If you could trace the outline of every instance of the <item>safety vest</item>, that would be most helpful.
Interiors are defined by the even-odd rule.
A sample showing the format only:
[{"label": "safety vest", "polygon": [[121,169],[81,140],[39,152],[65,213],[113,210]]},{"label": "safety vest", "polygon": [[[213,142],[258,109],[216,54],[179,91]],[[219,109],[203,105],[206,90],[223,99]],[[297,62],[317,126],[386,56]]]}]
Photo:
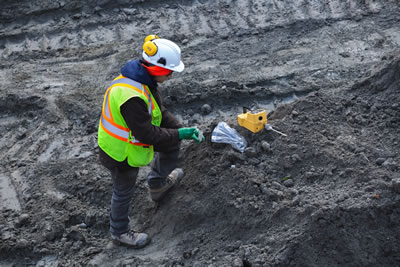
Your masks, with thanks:
[{"label": "safety vest", "polygon": [[145,85],[120,75],[112,83],[105,93],[98,131],[98,144],[100,148],[112,158],[117,161],[121,162],[127,159],[128,164],[133,167],[139,167],[148,165],[154,157],[154,149],[152,145],[142,143],[134,137],[134,133],[131,132],[120,112],[120,106],[133,97],[138,97],[146,103],[148,111],[152,118],[152,124],[156,126],[160,126],[162,117],[160,109],[147,85]]}]

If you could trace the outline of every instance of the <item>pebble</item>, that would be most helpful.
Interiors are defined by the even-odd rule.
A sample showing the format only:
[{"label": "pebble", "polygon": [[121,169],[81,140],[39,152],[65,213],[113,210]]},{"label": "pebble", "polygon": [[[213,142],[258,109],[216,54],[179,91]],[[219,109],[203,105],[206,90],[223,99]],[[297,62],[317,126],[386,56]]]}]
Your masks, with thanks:
[{"label": "pebble", "polygon": [[268,186],[266,184],[262,184],[260,187],[260,191],[264,194],[267,194],[268,192]]},{"label": "pebble", "polygon": [[208,104],[204,104],[201,108],[201,112],[203,115],[207,115],[207,114],[211,113],[212,109],[212,107]]},{"label": "pebble", "polygon": [[351,56],[352,55],[348,52],[343,52],[339,53],[339,55],[345,58],[347,58]]},{"label": "pebble", "polygon": [[248,164],[255,166],[259,164],[260,164],[260,160],[257,158],[251,158],[248,160]]},{"label": "pebble", "polygon": [[184,252],[183,253],[183,258],[185,259],[189,259],[192,255],[191,251],[186,251]]},{"label": "pebble", "polygon": [[[223,155],[223,160],[226,162],[236,162],[237,160],[241,160],[241,161],[245,160],[245,155],[241,154],[232,150],[227,152]],[[229,164],[228,166],[230,166]]]},{"label": "pebble", "polygon": [[395,178],[397,179],[392,179],[392,181],[391,188],[393,192],[400,193],[400,178]]},{"label": "pebble", "polygon": [[191,116],[195,114],[196,113],[192,110],[194,109],[189,109],[185,112],[190,116]]},{"label": "pebble", "polygon": [[369,159],[368,158],[365,154],[365,153],[362,152],[357,155],[359,155],[360,163],[364,165],[367,165],[369,163]]},{"label": "pebble", "polygon": [[283,183],[286,187],[290,187],[294,186],[294,181],[292,179],[288,179],[283,182]]},{"label": "pebble", "polygon": [[195,255],[199,252],[200,249],[198,248],[194,248],[196,249],[193,249],[191,253],[193,257]]},{"label": "pebble", "polygon": [[88,227],[93,226],[96,222],[96,215],[95,211],[89,210],[86,215],[84,220],[84,224]]},{"label": "pebble", "polygon": [[232,263],[232,267],[243,267],[243,261],[241,259],[237,258],[235,259],[234,259]]},{"label": "pebble", "polygon": [[298,146],[296,145],[298,144],[291,144],[287,147],[289,147],[289,149],[294,150],[296,150]]},{"label": "pebble", "polygon": [[201,115],[197,113],[195,113],[192,117],[192,121],[195,123],[197,123],[201,121]]},{"label": "pebble", "polygon": [[307,179],[311,179],[315,177],[317,175],[313,172],[309,171],[310,172],[306,172],[304,175],[304,178]]},{"label": "pebble", "polygon": [[80,241],[84,241],[85,239],[84,235],[80,232],[76,230],[74,230],[70,231],[67,235],[67,237],[69,240]]},{"label": "pebble", "polygon": [[55,238],[55,233],[53,232],[45,232],[47,233],[43,233],[42,236],[45,240],[49,241],[53,241]]},{"label": "pebble", "polygon": [[125,8],[124,7],[123,12],[128,15],[133,15],[137,14],[137,10],[133,8]]},{"label": "pebble", "polygon": [[261,147],[263,151],[267,152],[271,151],[271,146],[268,142],[264,141],[261,142]]},{"label": "pebble", "polygon": [[273,188],[280,190],[284,189],[283,188],[281,184],[279,182],[273,181],[271,185],[272,185]]},{"label": "pebble", "polygon": [[1,236],[3,241],[7,240],[12,238],[14,236],[10,233],[12,232],[4,231],[6,232],[3,232]]},{"label": "pebble", "polygon": [[398,164],[391,158],[390,158],[386,160],[382,165],[389,168],[389,169],[393,171],[396,170],[397,166],[398,168]]},{"label": "pebble", "polygon": [[25,224],[29,221],[29,214],[21,214],[16,223],[16,227],[20,227]]},{"label": "pebble", "polygon": [[[212,176],[216,176],[218,172],[216,168],[214,167],[210,168],[210,169],[208,173],[208,175]],[[233,164],[232,166],[234,166]]]},{"label": "pebble", "polygon": [[294,189],[288,189],[288,192],[293,196],[297,196],[299,194],[298,190]]},{"label": "pebble", "polygon": [[80,19],[82,15],[83,14],[77,13],[75,14],[74,14],[72,18],[75,19]]},{"label": "pebble", "polygon": [[300,196],[296,196],[292,201],[292,206],[296,206],[300,205],[301,201],[301,197]]},{"label": "pebble", "polygon": [[22,138],[26,137],[26,134],[28,130],[22,127],[20,127],[17,132],[17,134],[16,138],[19,140],[24,139]]},{"label": "pebble", "polygon": [[244,151],[245,155],[250,158],[255,157],[257,156],[257,152],[255,148],[253,147],[247,147]]},{"label": "pebble", "polygon": [[25,248],[29,246],[29,241],[25,239],[21,238],[23,239],[18,240],[17,245],[17,247],[21,248]]},{"label": "pebble", "polygon": [[281,162],[283,168],[288,169],[292,167],[292,165],[291,158],[289,156],[285,156]]},{"label": "pebble", "polygon": [[377,165],[382,165],[385,161],[387,159],[383,158],[377,158],[375,162]]},{"label": "pebble", "polygon": [[293,162],[295,163],[296,162],[301,161],[301,157],[297,154],[293,154],[291,157]]},{"label": "pebble", "polygon": [[82,153],[76,154],[75,155],[76,157],[80,159],[88,158],[89,157],[93,154],[91,151],[87,151]]}]

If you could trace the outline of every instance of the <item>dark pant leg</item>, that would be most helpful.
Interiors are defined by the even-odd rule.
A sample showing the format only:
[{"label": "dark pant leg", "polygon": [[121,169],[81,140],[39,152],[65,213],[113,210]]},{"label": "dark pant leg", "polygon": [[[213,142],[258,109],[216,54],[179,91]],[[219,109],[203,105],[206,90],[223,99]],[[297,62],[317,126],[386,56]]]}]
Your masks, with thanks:
[{"label": "dark pant leg", "polygon": [[151,170],[146,178],[150,188],[158,188],[164,185],[167,177],[177,166],[179,154],[179,150],[180,146],[172,147],[169,151],[163,152],[156,152],[154,158],[151,164]]},{"label": "dark pant leg", "polygon": [[119,235],[128,232],[130,229],[128,216],[129,212],[130,203],[134,193],[136,180],[139,168],[135,168],[121,169],[114,167],[111,171],[112,178],[113,182],[113,190],[111,202],[110,217],[110,232],[115,235]]}]

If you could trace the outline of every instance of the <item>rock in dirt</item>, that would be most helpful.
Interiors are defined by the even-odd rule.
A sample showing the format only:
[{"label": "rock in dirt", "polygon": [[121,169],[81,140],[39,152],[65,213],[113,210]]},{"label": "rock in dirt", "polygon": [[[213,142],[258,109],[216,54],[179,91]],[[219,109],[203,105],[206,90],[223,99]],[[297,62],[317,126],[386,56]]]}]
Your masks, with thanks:
[{"label": "rock in dirt", "polygon": [[232,263],[232,267],[244,267],[243,262],[243,260],[239,258],[237,258],[233,260]]},{"label": "rock in dirt", "polygon": [[231,150],[227,152],[226,152],[222,158],[224,163],[234,163],[238,161],[244,161],[246,159],[245,155],[235,151]]},{"label": "rock in dirt", "polygon": [[192,124],[196,124],[200,122],[201,120],[201,115],[198,113],[194,113],[190,120],[191,125]]},{"label": "rock in dirt", "polygon": [[201,108],[201,112],[203,115],[207,115],[211,113],[212,111],[212,107],[208,104],[204,104]]},{"label": "rock in dirt", "polygon": [[271,145],[266,141],[262,141],[261,144],[262,150],[266,152],[270,152],[271,150]]},{"label": "rock in dirt", "polygon": [[391,186],[392,190],[397,193],[400,193],[400,178],[395,178],[397,179],[392,179]]},{"label": "rock in dirt", "polygon": [[383,158],[377,158],[375,162],[377,165],[382,165],[385,161],[387,159]]},{"label": "rock in dirt", "polygon": [[67,238],[70,240],[77,241],[85,241],[85,238],[83,234],[78,230],[72,230],[67,234]]},{"label": "rock in dirt", "polygon": [[393,171],[397,169],[398,168],[398,164],[394,159],[390,158],[386,160],[385,161],[385,162],[381,165],[386,167]]},{"label": "rock in dirt", "polygon": [[29,222],[30,215],[25,213],[23,215],[22,213],[16,222],[15,225],[17,228],[21,227]]},{"label": "rock in dirt", "polygon": [[283,183],[286,187],[290,187],[294,186],[294,181],[292,179],[288,179],[283,182]]},{"label": "rock in dirt", "polygon": [[245,155],[250,158],[258,157],[257,156],[257,150],[253,147],[246,147],[244,151]]},{"label": "rock in dirt", "polygon": [[29,242],[28,240],[21,238],[23,239],[19,239],[17,242],[16,246],[19,248],[29,248],[30,243]]}]

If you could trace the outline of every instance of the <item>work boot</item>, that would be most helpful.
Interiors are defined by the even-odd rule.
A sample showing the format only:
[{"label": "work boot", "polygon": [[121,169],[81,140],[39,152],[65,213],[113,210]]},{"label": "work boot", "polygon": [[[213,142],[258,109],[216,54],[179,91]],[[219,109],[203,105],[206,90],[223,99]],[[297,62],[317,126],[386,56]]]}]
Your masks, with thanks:
[{"label": "work boot", "polygon": [[111,234],[111,240],[112,238],[114,244],[119,245],[126,246],[134,248],[142,248],[146,246],[151,240],[149,236],[145,233],[132,233],[128,232],[120,235],[115,235]]},{"label": "work boot", "polygon": [[183,177],[184,173],[182,169],[180,168],[176,168],[167,176],[165,184],[162,187],[158,188],[150,188],[150,195],[152,200],[155,201],[160,201],[173,186]]}]

